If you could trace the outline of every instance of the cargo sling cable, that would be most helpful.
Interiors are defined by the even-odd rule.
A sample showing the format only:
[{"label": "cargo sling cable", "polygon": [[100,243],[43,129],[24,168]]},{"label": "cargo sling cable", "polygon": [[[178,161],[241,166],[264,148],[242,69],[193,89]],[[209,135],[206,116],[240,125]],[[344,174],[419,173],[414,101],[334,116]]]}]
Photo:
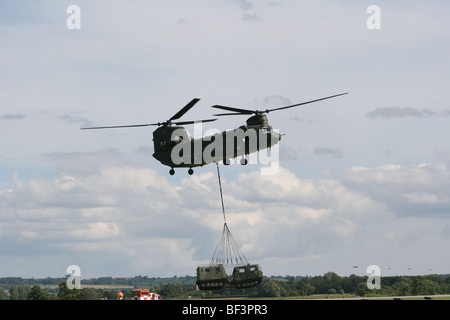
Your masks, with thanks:
[{"label": "cargo sling cable", "polygon": [[216,162],[220,193],[222,209],[224,221],[224,225],[223,229],[222,236],[216,248],[214,253],[210,264],[239,265],[247,265],[248,261],[243,254],[239,249],[237,243],[232,236],[227,224],[225,211],[224,206],[223,195],[220,175],[219,166],[217,162]]},{"label": "cargo sling cable", "polygon": [[219,166],[217,162],[216,163],[218,177],[219,187],[221,199],[222,210],[224,219],[225,224],[226,222],[226,217],[225,213],[223,197],[222,190],[221,180],[220,175]]}]

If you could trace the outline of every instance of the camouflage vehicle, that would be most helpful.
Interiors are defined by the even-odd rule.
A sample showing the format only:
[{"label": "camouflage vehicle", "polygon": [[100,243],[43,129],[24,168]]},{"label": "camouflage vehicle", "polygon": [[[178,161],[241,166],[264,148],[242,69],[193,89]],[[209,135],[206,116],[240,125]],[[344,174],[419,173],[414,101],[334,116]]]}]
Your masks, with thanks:
[{"label": "camouflage vehicle", "polygon": [[233,271],[232,284],[235,288],[247,288],[251,287],[256,286],[262,282],[263,278],[263,272],[258,264],[249,264],[241,266],[236,266]]},{"label": "camouflage vehicle", "polygon": [[223,264],[218,265],[198,266],[197,271],[197,279],[196,283],[200,290],[216,290],[221,289],[228,285],[230,282],[229,280]]}]

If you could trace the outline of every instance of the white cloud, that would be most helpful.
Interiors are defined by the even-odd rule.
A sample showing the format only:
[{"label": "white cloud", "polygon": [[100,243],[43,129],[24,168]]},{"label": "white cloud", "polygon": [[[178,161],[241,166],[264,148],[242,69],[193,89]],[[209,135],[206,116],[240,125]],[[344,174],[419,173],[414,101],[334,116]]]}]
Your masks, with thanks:
[{"label": "white cloud", "polygon": [[438,197],[434,194],[430,194],[421,192],[414,192],[410,193],[407,193],[403,195],[409,202],[419,204],[435,204],[439,202],[440,201]]},{"label": "white cloud", "polygon": [[[54,177],[38,178],[22,181],[13,188],[0,193],[2,215],[0,236],[3,249],[15,248],[14,256],[21,256],[20,261],[12,258],[10,250],[2,250],[2,259],[10,260],[10,265],[1,267],[10,274],[14,274],[15,263],[26,261],[26,252],[33,247],[33,266],[39,266],[40,274],[33,274],[32,268],[26,272],[31,276],[47,276],[65,268],[59,264],[68,256],[83,265],[84,272],[93,276],[147,274],[151,275],[194,274],[195,266],[209,261],[219,237],[223,223],[217,178],[213,166],[210,172],[195,174],[175,185],[155,171],[141,166],[101,164],[95,154],[60,155],[59,169]],[[260,264],[270,273],[301,274],[299,269],[289,264],[291,260],[308,261],[308,273],[312,274],[315,263],[325,264],[333,271],[335,264],[327,258],[358,243],[360,251],[371,246],[375,238],[381,250],[389,250],[389,246],[396,242],[395,249],[414,250],[414,244],[436,233],[436,226],[423,221],[428,213],[417,214],[416,220],[402,224],[402,217],[411,213],[398,211],[409,208],[408,203],[423,203],[432,207],[434,198],[427,193],[428,183],[440,184],[434,188],[449,188],[442,176],[448,168],[438,165],[427,165],[408,167],[392,165],[378,168],[350,168],[338,179],[302,179],[283,167],[274,176],[262,176],[256,171],[241,174],[233,180],[227,177],[228,168],[222,170],[224,198],[227,221],[231,231],[247,258]],[[89,170],[77,170],[72,163],[79,163],[81,167],[85,161],[96,164]],[[415,190],[426,190],[414,199],[410,185],[414,181]],[[429,226],[417,234],[418,223]],[[39,259],[40,253],[45,254],[45,259]],[[399,191],[400,198],[395,196],[395,190]],[[410,179],[413,172],[416,179]],[[413,244],[407,242],[414,238]]]},{"label": "white cloud", "polygon": [[443,215],[449,216],[450,212],[450,198],[449,193],[450,187],[449,180],[450,172],[448,161],[443,162],[422,164],[420,165],[387,165],[373,168],[357,167],[346,170],[342,176],[343,184],[371,196],[374,200],[384,203],[392,210],[400,215],[418,215],[422,216]]},{"label": "white cloud", "polygon": [[76,239],[84,239],[88,241],[93,241],[101,239],[110,238],[115,238],[119,237],[123,235],[119,228],[118,224],[115,222],[94,222],[92,223],[88,223],[82,228],[71,231],[68,235],[69,237],[73,237]]}]

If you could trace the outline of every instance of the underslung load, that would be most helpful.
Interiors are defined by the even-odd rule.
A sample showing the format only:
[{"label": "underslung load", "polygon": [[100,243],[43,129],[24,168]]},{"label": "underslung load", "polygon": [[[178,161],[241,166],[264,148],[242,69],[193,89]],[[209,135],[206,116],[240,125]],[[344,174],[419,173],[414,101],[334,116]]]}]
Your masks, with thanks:
[{"label": "underslung load", "polygon": [[217,245],[214,253],[209,265],[198,266],[197,271],[197,281],[196,283],[200,290],[217,290],[225,287],[246,288],[252,287],[261,283],[263,279],[263,273],[259,264],[250,264],[240,250],[229,229],[227,224],[223,202],[222,189],[218,164],[217,168],[224,221],[224,225],[221,237]]},{"label": "underslung load", "polygon": [[236,288],[247,288],[255,286],[261,283],[263,279],[263,272],[258,264],[250,264],[240,250],[236,242],[233,238],[225,221],[221,238],[217,246],[209,265],[201,266],[197,267],[197,284],[200,290],[216,290],[232,286]]}]

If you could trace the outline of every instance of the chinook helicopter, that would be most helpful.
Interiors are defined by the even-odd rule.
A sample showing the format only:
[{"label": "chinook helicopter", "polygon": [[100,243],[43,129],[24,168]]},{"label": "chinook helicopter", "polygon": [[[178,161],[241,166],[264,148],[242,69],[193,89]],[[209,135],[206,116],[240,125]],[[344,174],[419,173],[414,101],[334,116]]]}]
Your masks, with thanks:
[{"label": "chinook helicopter", "polygon": [[272,129],[265,114],[274,111],[290,108],[324,100],[343,95],[348,93],[340,94],[292,105],[273,109],[267,109],[263,111],[243,109],[218,105],[212,107],[232,112],[228,113],[217,114],[213,116],[242,115],[254,115],[247,119],[246,124],[236,129],[216,133],[216,134],[195,139],[189,136],[183,125],[194,124],[194,125],[218,120],[212,119],[189,121],[173,121],[180,118],[194,106],[201,99],[195,98],[170,118],[163,122],[143,124],[112,126],[91,127],[81,128],[82,130],[95,129],[126,128],[152,126],[158,126],[153,135],[154,152],[153,157],[165,165],[170,167],[170,176],[175,174],[174,168],[188,168],[189,175],[193,174],[193,167],[203,166],[221,161],[226,165],[230,164],[230,158],[242,157],[240,162],[243,166],[248,163],[247,155],[271,147],[280,141],[282,135],[276,130]]}]

